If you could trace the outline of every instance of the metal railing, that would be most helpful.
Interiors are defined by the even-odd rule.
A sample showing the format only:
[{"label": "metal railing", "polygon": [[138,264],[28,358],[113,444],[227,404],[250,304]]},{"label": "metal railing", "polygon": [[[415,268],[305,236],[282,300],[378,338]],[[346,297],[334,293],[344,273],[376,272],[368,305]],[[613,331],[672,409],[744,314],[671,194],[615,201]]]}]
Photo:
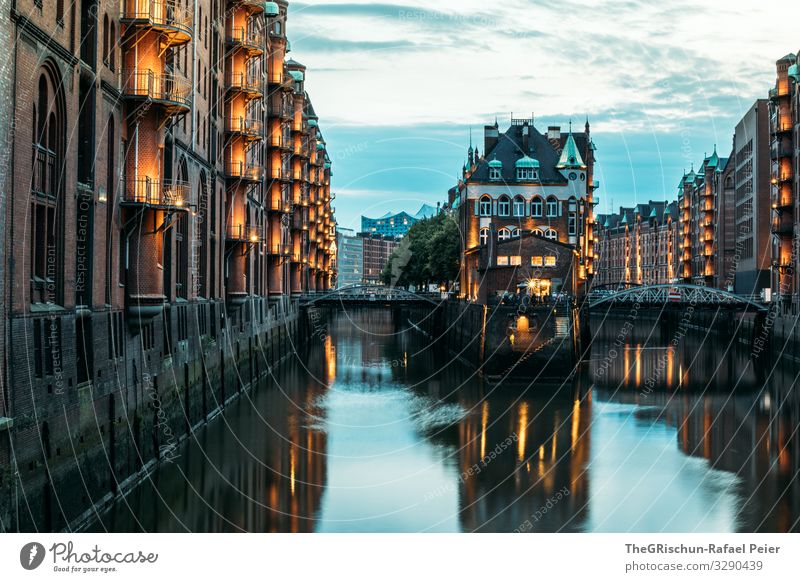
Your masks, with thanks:
[{"label": "metal railing", "polygon": [[262,91],[261,80],[255,75],[244,72],[228,71],[226,77],[226,86],[231,89],[254,93],[261,93]]},{"label": "metal railing", "polygon": [[177,180],[167,183],[147,177],[140,178],[130,178],[126,180],[126,187],[122,194],[122,203],[137,204],[177,208],[186,208],[191,191],[189,183]]},{"label": "metal railing", "polygon": [[123,88],[122,92],[125,97],[147,98],[166,102],[170,102],[187,107],[191,107],[192,93],[191,83],[186,79],[172,74],[155,72],[150,69],[124,69],[122,73]]},{"label": "metal railing", "polygon": [[229,26],[226,32],[226,39],[229,44],[238,45],[253,49],[262,50],[264,45],[264,39],[263,35],[260,31],[245,27],[233,27]]},{"label": "metal railing", "polygon": [[256,226],[241,225],[228,225],[226,228],[226,238],[231,241],[238,241],[259,242],[262,237],[262,232],[260,227]]},{"label": "metal railing", "polygon": [[264,173],[263,168],[260,164],[241,161],[226,160],[225,166],[227,176],[233,178],[251,181],[258,181],[262,180]]},{"label": "metal railing", "polygon": [[175,0],[123,0],[121,20],[132,22],[141,22],[160,27],[169,27],[182,32],[191,37],[193,30],[193,5],[188,2],[179,2]]},{"label": "metal railing", "polygon": [[234,133],[239,133],[251,136],[263,136],[263,122],[258,119],[239,117],[231,117],[226,119],[226,131]]}]

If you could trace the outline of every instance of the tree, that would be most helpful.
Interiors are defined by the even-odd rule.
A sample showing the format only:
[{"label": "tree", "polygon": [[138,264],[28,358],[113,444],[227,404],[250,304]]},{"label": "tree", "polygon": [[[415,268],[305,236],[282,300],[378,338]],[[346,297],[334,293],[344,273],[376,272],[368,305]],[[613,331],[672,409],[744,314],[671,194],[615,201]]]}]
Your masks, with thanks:
[{"label": "tree", "polygon": [[401,243],[391,256],[381,275],[381,279],[385,284],[395,286],[405,286],[409,285],[424,286],[431,284],[447,284],[455,279],[458,273],[460,260],[460,233],[454,220],[445,214],[441,213],[433,217],[419,221],[413,225]]}]

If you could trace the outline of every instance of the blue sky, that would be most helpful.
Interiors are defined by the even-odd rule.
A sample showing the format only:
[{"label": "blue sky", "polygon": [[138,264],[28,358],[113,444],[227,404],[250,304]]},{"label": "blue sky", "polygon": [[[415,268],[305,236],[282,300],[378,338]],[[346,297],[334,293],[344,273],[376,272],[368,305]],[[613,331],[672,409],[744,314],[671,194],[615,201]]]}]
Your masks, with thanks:
[{"label": "blue sky", "polygon": [[499,3],[471,0],[438,0],[435,4],[413,0],[374,2],[317,0],[290,3],[288,30],[292,45],[291,57],[308,66],[307,82],[333,161],[336,215],[341,227],[358,228],[360,214],[376,216],[391,210],[416,211],[423,203],[443,202],[465,159],[470,127],[482,151],[482,126],[497,119],[504,128],[512,116],[535,116],[540,131],[551,123],[566,127],[571,118],[581,129],[588,114],[597,148],[600,212],[651,199],[673,199],[683,169],[697,163],[718,144],[719,155],[729,155],[734,125],[756,98],[764,97],[774,82],[774,61],[800,48],[800,36],[790,27],[799,10],[790,3],[767,0],[663,0],[657,3],[637,0],[563,1],[509,0]]}]

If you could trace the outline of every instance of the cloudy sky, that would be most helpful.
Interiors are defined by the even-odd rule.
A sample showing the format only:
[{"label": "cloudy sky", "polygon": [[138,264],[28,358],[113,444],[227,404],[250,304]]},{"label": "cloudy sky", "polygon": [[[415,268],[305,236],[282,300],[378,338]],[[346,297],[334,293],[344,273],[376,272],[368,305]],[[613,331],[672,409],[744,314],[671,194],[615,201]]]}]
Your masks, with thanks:
[{"label": "cloudy sky", "polygon": [[581,129],[588,114],[598,150],[601,212],[638,201],[673,199],[683,169],[700,162],[718,144],[720,156],[730,153],[733,126],[756,98],[764,97],[774,82],[774,62],[783,55],[800,49],[800,34],[792,27],[800,10],[793,0],[657,0],[506,0],[500,3],[471,0],[403,1],[315,0],[291,3],[288,26],[293,58],[308,66],[307,84],[333,159],[337,216],[341,227],[359,228],[360,214],[379,215],[389,210],[417,210],[422,204],[443,201],[465,160],[470,128],[482,151],[482,127],[497,117],[502,129],[511,118],[534,115],[540,131],[550,124],[567,125],[572,118]]}]

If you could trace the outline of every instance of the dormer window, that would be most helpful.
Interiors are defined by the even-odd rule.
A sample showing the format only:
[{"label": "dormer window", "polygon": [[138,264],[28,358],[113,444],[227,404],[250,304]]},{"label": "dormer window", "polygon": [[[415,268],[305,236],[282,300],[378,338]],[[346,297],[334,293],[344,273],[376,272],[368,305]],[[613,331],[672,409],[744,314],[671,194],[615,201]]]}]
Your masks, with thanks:
[{"label": "dormer window", "polygon": [[498,181],[502,179],[502,164],[499,160],[493,159],[489,164],[489,179],[493,181]]},{"label": "dormer window", "polygon": [[538,174],[536,170],[532,168],[517,168],[517,181],[532,181],[538,179]]}]

